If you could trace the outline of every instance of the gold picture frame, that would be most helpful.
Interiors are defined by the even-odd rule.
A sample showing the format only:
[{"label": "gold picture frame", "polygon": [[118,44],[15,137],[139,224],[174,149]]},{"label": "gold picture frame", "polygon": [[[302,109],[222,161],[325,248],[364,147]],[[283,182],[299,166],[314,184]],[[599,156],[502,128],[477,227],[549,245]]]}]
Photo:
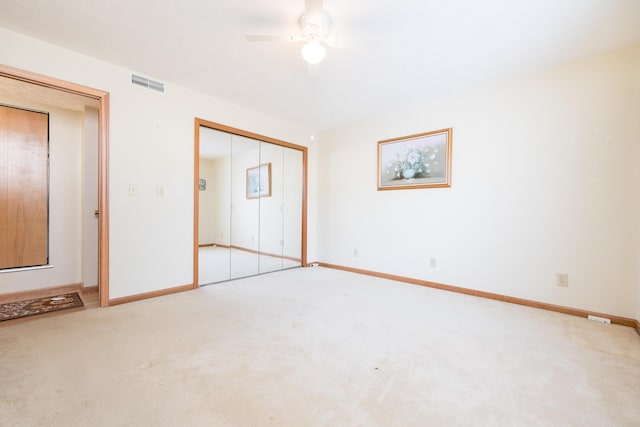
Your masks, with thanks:
[{"label": "gold picture frame", "polygon": [[379,141],[378,146],[378,190],[390,190],[447,187],[451,187],[452,128],[439,130]]},{"label": "gold picture frame", "polygon": [[254,167],[246,169],[246,199],[256,199],[264,197],[271,197],[272,186],[271,183],[271,163],[267,163]]}]

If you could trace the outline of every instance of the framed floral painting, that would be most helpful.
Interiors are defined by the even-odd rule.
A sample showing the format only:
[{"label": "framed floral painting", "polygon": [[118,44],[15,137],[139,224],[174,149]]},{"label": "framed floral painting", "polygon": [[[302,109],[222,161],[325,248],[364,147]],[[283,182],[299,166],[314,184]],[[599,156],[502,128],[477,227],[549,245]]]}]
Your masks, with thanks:
[{"label": "framed floral painting", "polygon": [[452,128],[440,130],[385,140],[378,142],[378,190],[387,190],[444,187],[451,187],[451,164]]},{"label": "framed floral painting", "polygon": [[271,196],[271,163],[266,163],[256,167],[248,168],[246,172],[246,198],[251,199]]}]

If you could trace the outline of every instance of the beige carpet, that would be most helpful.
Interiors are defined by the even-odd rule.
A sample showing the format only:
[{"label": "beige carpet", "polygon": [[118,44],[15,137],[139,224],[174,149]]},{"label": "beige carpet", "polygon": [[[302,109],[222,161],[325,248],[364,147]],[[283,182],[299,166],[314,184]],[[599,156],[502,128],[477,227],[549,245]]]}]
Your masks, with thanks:
[{"label": "beige carpet", "polygon": [[5,321],[0,328],[0,426],[511,426],[640,426],[640,338],[633,329],[590,322],[585,319],[322,268],[297,269],[214,285],[189,292],[103,309],[95,309],[14,323]]}]

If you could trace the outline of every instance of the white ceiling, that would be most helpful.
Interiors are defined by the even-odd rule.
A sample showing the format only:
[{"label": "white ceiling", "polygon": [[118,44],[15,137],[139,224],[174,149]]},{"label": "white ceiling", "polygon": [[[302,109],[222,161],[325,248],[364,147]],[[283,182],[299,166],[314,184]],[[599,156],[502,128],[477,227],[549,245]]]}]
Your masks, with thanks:
[{"label": "white ceiling", "polygon": [[324,0],[324,8],[333,21],[332,31],[337,37],[350,36],[359,43],[349,49],[330,49],[324,62],[309,67],[301,58],[296,43],[248,43],[243,34],[297,34],[299,16],[304,12],[304,0],[64,0],[0,0],[0,26],[23,33],[117,64],[159,80],[179,84],[230,102],[309,126],[314,131],[335,127],[348,122],[426,102],[472,87],[612,50],[640,44],[640,0],[367,0]]}]

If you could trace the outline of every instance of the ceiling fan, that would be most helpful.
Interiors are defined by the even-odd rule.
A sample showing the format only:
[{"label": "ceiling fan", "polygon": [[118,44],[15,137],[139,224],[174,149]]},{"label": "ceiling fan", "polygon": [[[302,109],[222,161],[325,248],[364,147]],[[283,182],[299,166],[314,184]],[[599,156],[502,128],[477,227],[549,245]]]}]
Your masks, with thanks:
[{"label": "ceiling fan", "polygon": [[333,47],[337,47],[337,37],[329,35],[329,31],[331,24],[331,20],[327,14],[323,9],[323,0],[305,0],[305,13],[299,18],[300,33],[295,35],[257,35],[249,34],[245,35],[246,40],[253,42],[303,42],[304,44],[301,50],[302,57],[310,64],[314,64],[318,63],[324,59],[326,52],[325,46]]}]

